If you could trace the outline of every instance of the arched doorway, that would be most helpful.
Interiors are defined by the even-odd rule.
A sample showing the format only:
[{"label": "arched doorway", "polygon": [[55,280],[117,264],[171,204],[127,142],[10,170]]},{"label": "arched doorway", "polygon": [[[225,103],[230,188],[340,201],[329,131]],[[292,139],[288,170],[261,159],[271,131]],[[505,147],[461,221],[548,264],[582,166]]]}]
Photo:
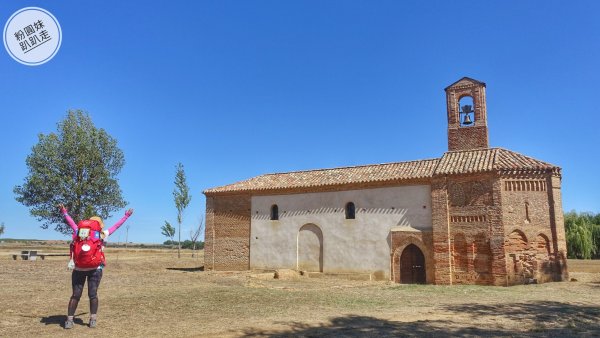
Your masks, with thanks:
[{"label": "arched doorway", "polygon": [[426,284],[426,278],[425,259],[421,250],[415,244],[409,244],[403,251],[400,258],[400,281],[404,284]]},{"label": "arched doorway", "polygon": [[321,229],[317,226],[313,224],[306,224],[300,228],[297,241],[297,264],[298,270],[316,272],[323,272],[323,237]]}]

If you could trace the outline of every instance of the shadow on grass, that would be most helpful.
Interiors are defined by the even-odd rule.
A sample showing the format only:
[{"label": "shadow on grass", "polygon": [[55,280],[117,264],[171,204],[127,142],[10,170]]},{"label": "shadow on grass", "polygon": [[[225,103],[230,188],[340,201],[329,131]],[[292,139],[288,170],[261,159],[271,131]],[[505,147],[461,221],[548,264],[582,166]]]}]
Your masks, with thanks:
[{"label": "shadow on grass", "polygon": [[166,268],[167,270],[182,271],[187,272],[191,272],[204,271],[204,266],[199,266],[201,267],[185,268]]},{"label": "shadow on grass", "polygon": [[373,317],[352,315],[332,318],[329,322],[316,325],[309,325],[299,322],[290,322],[276,323],[289,327],[281,331],[254,329],[248,329],[243,332],[243,337],[319,337],[324,336],[347,337],[398,337],[463,336],[518,336],[522,337],[553,336],[595,336],[600,334],[600,307],[577,305],[554,302],[535,302],[527,304],[522,303],[494,305],[467,304],[443,307],[440,309],[452,313],[458,313],[472,315],[473,319],[470,323],[477,323],[486,316],[508,319],[518,322],[526,320],[533,320],[522,328],[532,327],[529,331],[519,331],[506,329],[501,326],[490,327],[470,325],[450,320],[426,320],[407,322],[397,322]]},{"label": "shadow on grass", "polygon": [[[67,319],[67,315],[51,315],[53,316],[42,317],[40,321],[40,323],[44,323],[46,325],[57,325],[64,328],[64,324]],[[85,312],[79,314],[75,316],[73,321],[75,325],[80,325],[84,326],[87,325],[83,320],[83,319],[77,317],[87,314]]]},{"label": "shadow on grass", "polygon": [[475,304],[450,305],[443,308],[443,309],[454,312],[471,314],[474,318],[479,318],[487,316],[492,317],[503,317],[511,320],[520,321],[528,320],[539,324],[546,325],[576,327],[582,327],[591,329],[600,334],[600,306],[594,306],[578,304],[573,304],[549,301],[539,301],[530,303],[520,303],[493,305]]}]

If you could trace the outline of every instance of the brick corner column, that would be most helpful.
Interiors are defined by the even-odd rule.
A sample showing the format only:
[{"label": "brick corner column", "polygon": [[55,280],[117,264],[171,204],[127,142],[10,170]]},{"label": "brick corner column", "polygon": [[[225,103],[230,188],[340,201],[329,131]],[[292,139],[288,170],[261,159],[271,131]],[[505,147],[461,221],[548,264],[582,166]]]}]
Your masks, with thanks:
[{"label": "brick corner column", "polygon": [[432,233],[433,241],[433,258],[435,267],[434,276],[434,284],[443,285],[453,285],[451,269],[451,256],[449,236],[449,214],[447,186],[447,181],[446,177],[437,177],[432,180],[431,192],[432,206],[432,217],[433,229]]},{"label": "brick corner column", "polygon": [[548,189],[550,209],[550,222],[552,230],[553,239],[552,239],[557,269],[556,274],[558,280],[565,281],[569,279],[567,264],[567,254],[566,237],[564,223],[564,218],[562,206],[561,185],[561,179],[560,174],[554,174],[549,177],[549,185]]},{"label": "brick corner column", "polygon": [[488,212],[490,220],[490,248],[492,256],[492,284],[498,286],[508,286],[505,245],[505,228],[503,213],[504,211],[502,205],[502,180],[499,178],[494,180],[493,185],[493,205],[489,207]]}]

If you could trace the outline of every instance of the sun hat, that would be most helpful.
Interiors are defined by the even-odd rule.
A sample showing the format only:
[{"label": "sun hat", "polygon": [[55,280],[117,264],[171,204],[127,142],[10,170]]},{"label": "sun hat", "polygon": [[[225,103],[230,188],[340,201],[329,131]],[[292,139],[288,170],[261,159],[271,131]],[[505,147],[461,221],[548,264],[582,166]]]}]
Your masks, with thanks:
[{"label": "sun hat", "polygon": [[102,218],[98,216],[94,216],[89,219],[92,220],[96,221],[100,224],[101,228],[104,228],[104,224]]}]

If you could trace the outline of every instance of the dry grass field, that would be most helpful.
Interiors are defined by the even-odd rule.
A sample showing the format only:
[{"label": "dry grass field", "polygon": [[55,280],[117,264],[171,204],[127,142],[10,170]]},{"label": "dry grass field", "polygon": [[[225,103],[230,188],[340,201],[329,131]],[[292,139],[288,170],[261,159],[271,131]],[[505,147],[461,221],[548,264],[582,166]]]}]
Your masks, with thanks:
[{"label": "dry grass field", "polygon": [[[296,280],[267,280],[255,272],[202,272],[202,257],[192,258],[188,250],[179,261],[174,251],[107,248],[108,262],[100,289],[100,305],[97,330],[86,327],[89,316],[88,301],[85,292],[77,311],[75,328],[68,331],[62,328],[71,291],[70,280],[66,257],[54,257],[33,261],[14,260],[7,254],[22,249],[4,244],[0,246],[0,337],[80,336],[92,334],[99,337],[308,337],[326,336],[347,337],[451,336],[600,336],[600,262],[570,262],[571,276],[578,281],[509,287],[402,285],[385,282],[354,281],[331,278],[303,278]],[[67,249],[43,247],[43,251]]]}]

